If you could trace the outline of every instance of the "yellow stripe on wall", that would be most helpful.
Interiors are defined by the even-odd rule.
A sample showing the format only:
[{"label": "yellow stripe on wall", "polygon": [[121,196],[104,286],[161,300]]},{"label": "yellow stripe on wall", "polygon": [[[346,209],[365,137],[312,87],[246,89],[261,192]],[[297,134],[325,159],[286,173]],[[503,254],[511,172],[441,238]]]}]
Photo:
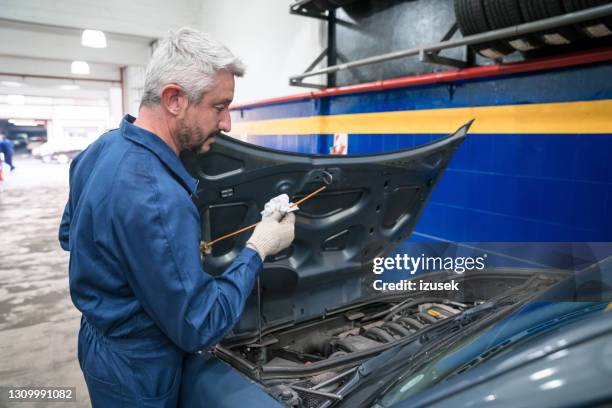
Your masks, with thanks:
[{"label": "yellow stripe on wall", "polygon": [[524,134],[542,133],[547,134],[612,133],[612,100],[516,105],[457,108],[349,114],[265,120],[248,122],[233,122],[231,135],[252,135],[329,134],[340,133],[355,134],[407,134],[430,133],[451,133],[470,119],[476,119],[469,133]]}]

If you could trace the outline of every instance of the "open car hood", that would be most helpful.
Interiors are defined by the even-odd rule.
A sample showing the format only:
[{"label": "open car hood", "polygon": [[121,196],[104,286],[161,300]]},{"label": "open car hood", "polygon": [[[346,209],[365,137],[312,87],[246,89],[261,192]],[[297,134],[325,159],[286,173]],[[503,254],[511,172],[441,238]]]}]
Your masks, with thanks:
[{"label": "open car hood", "polygon": [[[263,148],[220,134],[208,154],[183,156],[184,165],[200,182],[195,202],[201,214],[202,238],[206,242],[261,220],[260,213],[268,199],[286,192],[294,202],[332,180],[326,190],[303,203],[297,212],[295,240],[289,249],[266,259],[261,277],[261,292],[255,288],[248,300],[243,315],[230,336],[246,336],[256,334],[259,327],[265,329],[307,320],[324,315],[326,311],[342,307],[375,295],[371,287],[373,258],[387,255],[397,243],[410,235],[427,200],[457,148],[464,139],[471,121],[452,135],[415,148],[370,155],[342,156],[299,154]],[[244,247],[252,232],[246,232],[215,244],[204,260],[204,270],[214,275],[222,274]]]}]

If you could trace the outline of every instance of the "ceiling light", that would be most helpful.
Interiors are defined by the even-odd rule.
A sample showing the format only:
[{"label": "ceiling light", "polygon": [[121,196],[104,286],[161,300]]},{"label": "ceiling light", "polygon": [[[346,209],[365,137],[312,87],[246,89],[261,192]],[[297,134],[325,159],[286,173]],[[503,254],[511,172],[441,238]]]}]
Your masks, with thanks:
[{"label": "ceiling light", "polygon": [[89,75],[90,73],[90,68],[88,63],[84,61],[73,61],[71,65],[71,70],[72,74],[85,75]]},{"label": "ceiling light", "polygon": [[85,29],[82,34],[81,43],[83,46],[95,48],[106,48],[107,46],[106,38],[104,32],[96,30]]},{"label": "ceiling light", "polygon": [[58,88],[64,90],[76,90],[80,89],[80,86],[76,84],[62,84],[64,85],[59,85]]},{"label": "ceiling light", "polygon": [[25,96],[23,95],[7,95],[7,103],[10,105],[24,105],[25,103]]},{"label": "ceiling light", "polygon": [[10,119],[7,121],[15,126],[37,126],[39,125],[36,121],[32,120],[24,120],[14,119]]},{"label": "ceiling light", "polygon": [[21,87],[22,85],[22,83],[13,81],[4,81],[0,82],[3,86],[10,87]]}]

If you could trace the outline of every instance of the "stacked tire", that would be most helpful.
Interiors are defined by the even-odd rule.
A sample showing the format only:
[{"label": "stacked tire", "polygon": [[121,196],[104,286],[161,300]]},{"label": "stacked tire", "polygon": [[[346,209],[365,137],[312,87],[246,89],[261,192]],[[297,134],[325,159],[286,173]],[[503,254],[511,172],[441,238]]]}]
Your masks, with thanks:
[{"label": "stacked tire", "polygon": [[[612,3],[612,0],[454,0],[455,14],[460,31],[465,36],[472,35],[553,17],[594,7]],[[497,59],[519,50],[526,56],[535,51],[564,45],[581,43],[590,38],[598,39],[605,37],[612,38],[612,17],[605,18],[574,25],[557,28],[531,34],[478,44],[472,47],[482,55],[489,58]]]},{"label": "stacked tire", "polygon": [[[599,20],[593,20],[582,23],[577,26],[579,30],[591,38],[599,38],[608,36],[612,34],[612,16],[608,16]],[[612,0],[563,0],[564,7],[567,12],[578,11],[587,8],[591,8],[611,3]]]}]

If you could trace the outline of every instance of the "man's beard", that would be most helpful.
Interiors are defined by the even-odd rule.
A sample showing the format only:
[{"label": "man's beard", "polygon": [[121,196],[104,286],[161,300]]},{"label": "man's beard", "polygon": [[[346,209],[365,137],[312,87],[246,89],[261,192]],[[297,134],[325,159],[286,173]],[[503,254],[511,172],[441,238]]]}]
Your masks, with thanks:
[{"label": "man's beard", "polygon": [[206,140],[208,139],[209,135],[205,135],[199,128],[186,125],[184,121],[178,122],[178,130],[177,137],[179,144],[180,151],[192,151],[196,153],[200,153],[203,147]]}]

